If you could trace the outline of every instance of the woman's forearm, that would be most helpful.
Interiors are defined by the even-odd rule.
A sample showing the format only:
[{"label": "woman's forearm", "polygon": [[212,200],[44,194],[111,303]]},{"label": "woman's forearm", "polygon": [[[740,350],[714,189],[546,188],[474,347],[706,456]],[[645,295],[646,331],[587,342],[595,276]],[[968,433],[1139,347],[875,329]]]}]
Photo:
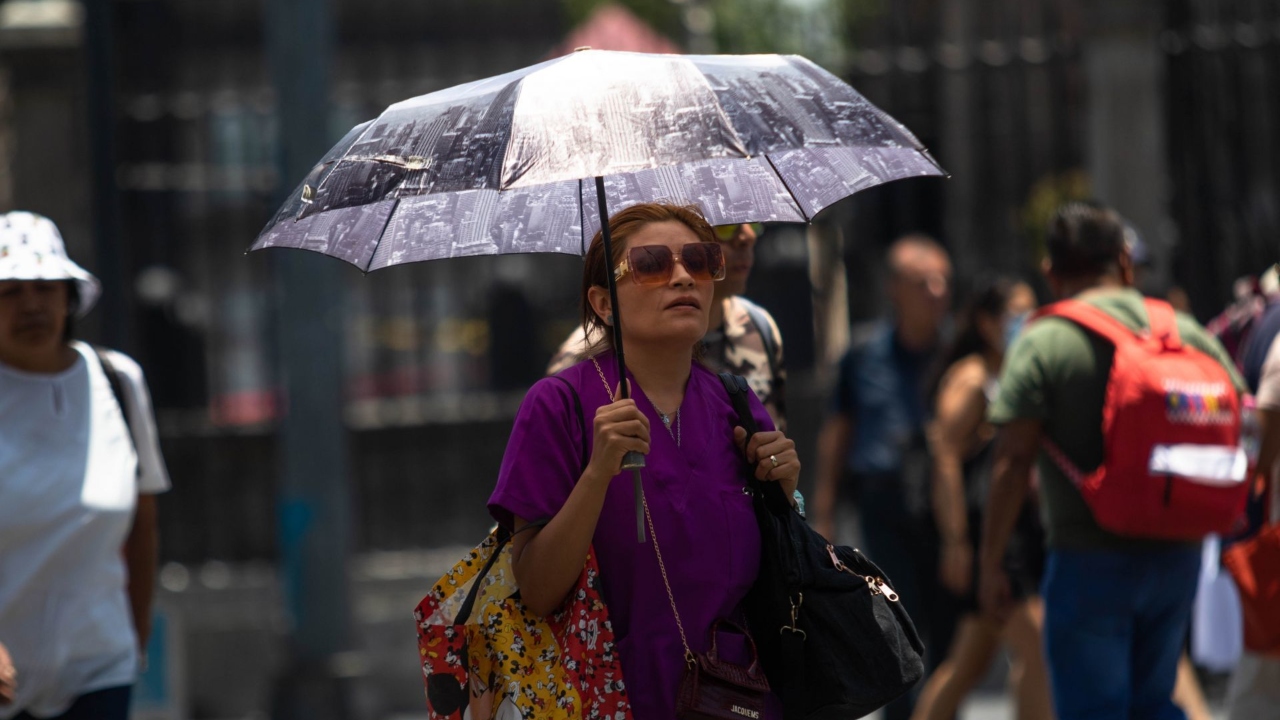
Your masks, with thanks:
[{"label": "woman's forearm", "polygon": [[934,518],[941,538],[945,543],[957,543],[968,542],[969,532],[964,493],[962,464],[954,454],[946,453],[935,458],[935,467],[932,497]]},{"label": "woman's forearm", "polygon": [[158,557],[158,532],[156,499],[154,495],[139,495],[134,521],[123,550],[128,572],[127,589],[133,623],[140,649],[145,649],[149,640],[151,625],[151,614]]},{"label": "woman's forearm", "polygon": [[[517,534],[513,543],[513,570],[520,589],[522,602],[535,614],[547,615],[555,611],[575,584],[584,566],[611,478],[596,478],[590,468],[582,476],[563,506],[547,525],[538,530]],[[517,517],[516,530],[525,524],[525,519]]]}]

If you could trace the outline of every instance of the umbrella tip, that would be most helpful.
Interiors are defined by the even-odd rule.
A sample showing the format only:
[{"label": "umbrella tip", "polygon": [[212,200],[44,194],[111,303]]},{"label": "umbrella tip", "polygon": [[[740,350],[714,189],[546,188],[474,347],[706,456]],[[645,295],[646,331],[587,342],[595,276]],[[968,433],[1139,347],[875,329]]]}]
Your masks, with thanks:
[{"label": "umbrella tip", "polygon": [[575,48],[573,52],[580,52],[594,49],[588,45],[583,46],[579,46]]}]

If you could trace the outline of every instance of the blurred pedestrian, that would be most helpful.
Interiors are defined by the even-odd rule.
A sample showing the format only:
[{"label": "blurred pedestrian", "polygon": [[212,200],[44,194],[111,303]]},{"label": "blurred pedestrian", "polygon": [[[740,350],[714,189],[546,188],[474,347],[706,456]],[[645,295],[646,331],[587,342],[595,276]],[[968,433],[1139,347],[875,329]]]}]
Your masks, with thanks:
[{"label": "blurred pedestrian", "polygon": [[[995,465],[980,555],[980,597],[984,611],[1003,617],[1008,611],[1011,585],[1003,564],[1009,538],[1020,514],[1038,457],[1041,507],[1046,526],[1049,553],[1042,588],[1045,606],[1045,647],[1056,714],[1060,720],[1102,717],[1158,719],[1186,717],[1171,701],[1178,661],[1186,632],[1199,569],[1200,543],[1121,536],[1102,528],[1063,467],[1096,468],[1106,460],[1102,420],[1115,348],[1109,341],[1064,318],[1047,317],[1030,324],[1009,350],[990,417],[998,427]],[[1148,307],[1133,284],[1133,265],[1124,243],[1123,220],[1111,210],[1089,203],[1068,203],[1053,216],[1047,238],[1046,275],[1056,298],[1074,298],[1104,313],[1138,334],[1151,323]],[[1189,316],[1179,314],[1172,322],[1183,344],[1212,358],[1239,391],[1244,387],[1223,347]],[[1051,460],[1041,449],[1052,445],[1061,456]],[[1189,398],[1189,402],[1217,402],[1215,398]],[[1128,447],[1113,447],[1111,453],[1124,453]]]},{"label": "blurred pedestrian", "polygon": [[[1218,339],[1241,368],[1249,339],[1268,306],[1268,301],[1277,295],[1277,265],[1272,265],[1258,277],[1243,276],[1235,280],[1232,287],[1233,299],[1219,314],[1206,323],[1205,328]],[[1262,359],[1255,357],[1255,362],[1260,363]]]},{"label": "blurred pedestrian", "polygon": [[95,348],[74,339],[73,321],[88,312],[100,292],[97,280],[67,257],[61,236],[50,220],[30,213],[11,212],[0,217],[0,499],[0,704],[0,718],[59,718],[67,720],[122,720],[128,716],[130,693],[148,637],[157,548],[156,495],[169,487],[143,374],[135,362],[119,352]]},{"label": "blurred pedestrian", "polygon": [[[937,579],[938,536],[928,510],[930,463],[925,440],[927,380],[941,348],[949,308],[952,267],[947,253],[933,238],[910,234],[895,241],[888,250],[888,292],[893,315],[875,324],[842,358],[830,411],[819,436],[819,472],[810,516],[820,534],[844,544],[859,544],[888,575],[924,640],[931,668],[942,659],[939,649],[948,647],[954,606],[940,597]],[[904,720],[912,713],[913,693],[886,706],[886,720]],[[862,543],[855,539],[855,525],[861,529]]]},{"label": "blurred pedestrian", "polygon": [[[1280,458],[1280,329],[1267,322],[1266,334],[1255,334],[1251,342],[1268,348],[1259,367],[1245,366],[1245,376],[1257,377],[1256,395],[1259,441],[1257,472],[1263,479],[1262,522],[1267,523],[1280,523],[1280,484],[1277,480],[1278,462]],[[1246,649],[1232,674],[1228,689],[1228,720],[1280,720],[1280,657]],[[1275,577],[1280,578],[1280,568],[1274,568]],[[1261,353],[1253,353],[1254,363]]]},{"label": "blurred pedestrian", "polygon": [[[766,229],[761,223],[715,226],[715,238],[720,243],[726,264],[726,278],[715,284],[707,335],[703,339],[700,360],[714,372],[728,371],[745,377],[770,414],[779,430],[785,431],[785,373],[782,338],[773,317],[762,307],[743,297],[754,263],[754,246]],[[586,330],[580,325],[564,342],[549,364],[546,374],[551,375],[586,359],[588,348],[599,346],[599,337],[588,337]]]},{"label": "blurred pedestrian", "polygon": [[1047,672],[1041,650],[1043,607],[1037,591],[1043,568],[1043,532],[1033,500],[1024,503],[1007,563],[1015,580],[1017,603],[1005,622],[977,612],[975,550],[980,543],[981,513],[989,485],[994,429],[986,419],[987,409],[998,390],[998,376],[1006,349],[1037,304],[1030,285],[1007,278],[995,278],[980,285],[961,313],[956,337],[943,356],[933,393],[935,412],[928,431],[933,464],[933,511],[941,541],[938,579],[944,588],[958,598],[962,612],[947,659],[933,672],[921,692],[912,720],[944,720],[955,716],[962,701],[986,674],[1003,641],[1013,650],[1014,658],[1009,674],[1021,720],[1052,718]]},{"label": "blurred pedestrian", "polygon": [[1280,334],[1280,289],[1276,288],[1276,273],[1280,265],[1276,265],[1265,271],[1259,281],[1259,292],[1263,294],[1265,302],[1261,312],[1248,328],[1247,335],[1240,340],[1240,349],[1237,356],[1245,379],[1251,388],[1259,388],[1261,383],[1261,373],[1273,339]]},{"label": "blurred pedestrian", "polygon": [[[489,508],[497,522],[516,531],[512,547],[513,568],[525,606],[538,615],[554,612],[579,576],[590,547],[599,561],[601,590],[609,611],[635,720],[668,720],[676,716],[676,698],[690,655],[708,651],[713,627],[721,619],[741,619],[741,604],[758,571],[761,541],[750,498],[742,491],[745,458],[760,461],[756,477],[780,483],[789,495],[795,492],[801,467],[792,442],[775,429],[761,402],[751,397],[755,417],[763,429],[744,449],[745,434],[720,379],[695,360],[695,348],[706,334],[722,257],[712,228],[694,209],[645,203],[625,209],[610,219],[614,256],[606,259],[599,233],[587,251],[582,294],[584,326],[603,348],[588,348],[589,358],[535,384],[525,397],[515,422]],[[631,473],[619,474],[627,450],[646,454],[644,511],[648,527],[646,544],[637,543]],[[632,399],[618,399],[620,383],[610,329],[614,311],[605,284],[611,271],[619,277],[617,292]],[[738,633],[716,633],[720,661],[750,662],[746,638]],[[531,520],[551,519],[540,529],[520,532]],[[781,717],[776,700],[761,717]]]}]

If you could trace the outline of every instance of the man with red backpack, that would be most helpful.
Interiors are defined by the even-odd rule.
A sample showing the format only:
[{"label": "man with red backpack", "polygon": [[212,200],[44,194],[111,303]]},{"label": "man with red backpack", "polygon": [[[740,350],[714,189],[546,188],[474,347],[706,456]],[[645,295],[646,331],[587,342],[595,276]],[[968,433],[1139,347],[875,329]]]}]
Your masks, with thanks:
[{"label": "man with red backpack", "polygon": [[1124,242],[1124,223],[1114,211],[1089,203],[1070,203],[1059,209],[1049,227],[1045,273],[1058,301],[1042,310],[1008,352],[991,418],[1000,428],[981,553],[980,597],[985,610],[999,614],[1009,601],[1009,580],[1000,562],[1038,460],[1041,506],[1049,555],[1042,588],[1045,605],[1045,643],[1058,720],[1085,718],[1185,718],[1170,699],[1197,581],[1202,536],[1227,529],[1244,507],[1247,462],[1239,445],[1242,381],[1221,345],[1190,317],[1175,314],[1166,302],[1146,299],[1133,287],[1133,265]]}]

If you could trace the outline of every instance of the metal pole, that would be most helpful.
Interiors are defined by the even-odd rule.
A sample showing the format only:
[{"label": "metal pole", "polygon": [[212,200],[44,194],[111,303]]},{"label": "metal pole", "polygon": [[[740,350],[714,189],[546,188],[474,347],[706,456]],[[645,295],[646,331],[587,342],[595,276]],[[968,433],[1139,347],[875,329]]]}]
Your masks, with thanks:
[{"label": "metal pole", "polygon": [[120,245],[120,217],[116,179],[115,133],[116,129],[114,36],[112,12],[115,4],[104,0],[83,0],[84,12],[88,129],[90,147],[92,227],[95,240],[96,273],[103,286],[98,315],[102,324],[102,340],[106,345],[128,349],[131,345],[127,283]]},{"label": "metal pole", "polygon": [[[610,295],[613,320],[612,327],[613,341],[619,374],[620,398],[629,398],[630,394],[626,376],[626,368],[621,327],[621,315],[618,301],[616,282],[612,268],[613,253],[604,181],[603,176],[597,176],[595,180],[597,192],[602,239],[606,261],[606,271],[608,288]],[[621,468],[632,470],[637,529],[637,538],[639,543],[645,543],[645,535],[643,505],[643,492],[640,469],[646,466],[644,455],[634,451],[630,451],[625,454]]]},{"label": "metal pole", "polygon": [[[350,611],[346,569],[349,549],[350,521],[347,439],[343,420],[342,325],[343,270],[340,261],[309,252],[282,252],[272,256],[276,293],[276,339],[286,409],[280,436],[281,475],[277,510],[282,584],[292,626],[290,667],[277,694],[278,717],[345,718],[345,697],[333,680],[333,656],[349,648]],[[334,141],[326,131],[329,114],[329,69],[334,43],[331,0],[268,0],[265,10],[266,42],[279,119],[282,183],[289,188],[304,176]]]}]

